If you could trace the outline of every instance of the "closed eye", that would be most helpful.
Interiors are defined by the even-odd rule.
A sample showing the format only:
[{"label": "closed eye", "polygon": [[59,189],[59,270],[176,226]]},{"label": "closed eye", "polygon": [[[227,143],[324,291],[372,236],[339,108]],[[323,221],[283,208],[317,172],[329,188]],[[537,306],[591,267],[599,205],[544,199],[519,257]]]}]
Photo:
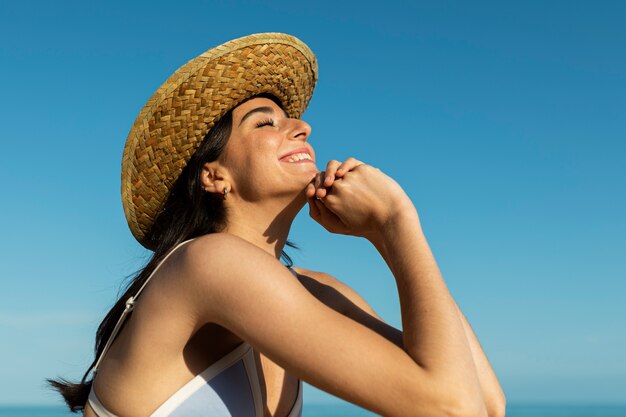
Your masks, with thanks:
[{"label": "closed eye", "polygon": [[266,120],[262,120],[256,123],[256,127],[262,127],[267,125],[272,126],[274,126],[274,121],[271,119],[264,119]]}]

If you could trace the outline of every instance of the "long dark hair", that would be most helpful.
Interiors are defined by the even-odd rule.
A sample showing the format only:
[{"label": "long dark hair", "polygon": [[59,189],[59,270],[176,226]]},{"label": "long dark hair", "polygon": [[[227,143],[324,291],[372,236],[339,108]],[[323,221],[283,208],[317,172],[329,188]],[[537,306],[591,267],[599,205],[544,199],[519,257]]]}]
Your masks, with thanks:
[{"label": "long dark hair", "polygon": [[[47,379],[48,383],[61,394],[72,412],[82,411],[87,401],[93,379],[88,379],[89,375],[109,338],[117,321],[125,308],[125,301],[137,292],[171,248],[186,240],[206,234],[222,231],[226,225],[227,215],[222,196],[202,191],[200,175],[202,168],[205,163],[217,160],[224,150],[230,136],[232,125],[232,110],[229,110],[208,132],[198,149],[194,153],[171,189],[163,209],[157,217],[148,237],[155,251],[144,267],[131,275],[129,280],[122,290],[122,294],[100,324],[96,333],[95,358],[79,383],[73,383],[63,378]],[[282,251],[281,258],[287,266],[293,266],[292,260],[286,252]],[[270,95],[262,94],[258,96],[269,98],[280,104],[276,98]],[[286,245],[299,250],[295,244],[287,240]]]}]

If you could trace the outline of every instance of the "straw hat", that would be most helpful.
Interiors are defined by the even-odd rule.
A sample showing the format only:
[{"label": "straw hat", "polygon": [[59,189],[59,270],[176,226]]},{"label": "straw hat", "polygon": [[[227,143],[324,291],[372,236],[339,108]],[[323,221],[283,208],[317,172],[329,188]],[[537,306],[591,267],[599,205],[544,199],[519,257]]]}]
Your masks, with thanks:
[{"label": "straw hat", "polygon": [[290,35],[278,33],[262,33],[247,36],[230,41],[207,51],[182,66],[161,85],[141,110],[128,135],[124,149],[122,163],[122,200],[126,219],[135,238],[145,247],[151,249],[147,236],[156,218],[161,211],[171,188],[207,133],[225,113],[246,99],[261,93],[270,93],[277,97],[290,117],[299,118],[307,107],[317,80],[317,62],[311,50],[301,41]]}]

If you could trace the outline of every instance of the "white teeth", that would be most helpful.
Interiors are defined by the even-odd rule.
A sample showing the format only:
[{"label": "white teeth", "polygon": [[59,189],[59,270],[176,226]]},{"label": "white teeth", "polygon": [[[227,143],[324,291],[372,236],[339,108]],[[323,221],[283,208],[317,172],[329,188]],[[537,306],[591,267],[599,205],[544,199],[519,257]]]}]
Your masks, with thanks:
[{"label": "white teeth", "polygon": [[295,162],[304,159],[312,160],[311,156],[309,154],[305,153],[301,153],[293,155],[288,159],[288,162]]}]

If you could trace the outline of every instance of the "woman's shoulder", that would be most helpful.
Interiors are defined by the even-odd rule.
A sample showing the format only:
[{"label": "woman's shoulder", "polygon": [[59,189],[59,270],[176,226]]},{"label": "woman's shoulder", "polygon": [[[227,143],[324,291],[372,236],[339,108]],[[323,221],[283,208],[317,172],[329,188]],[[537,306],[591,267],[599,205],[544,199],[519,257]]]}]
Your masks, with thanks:
[{"label": "woman's shoulder", "polygon": [[146,289],[144,298],[157,294],[156,300],[160,300],[163,294],[167,294],[168,299],[173,300],[180,299],[182,303],[186,304],[198,298],[189,295],[201,295],[199,303],[205,301],[204,294],[211,291],[209,287],[211,276],[220,276],[222,271],[227,273],[228,265],[238,265],[242,258],[250,257],[250,252],[257,256],[263,256],[263,250],[236,236],[224,233],[212,233],[188,240],[172,249],[150,277],[152,282]]},{"label": "woman's shoulder", "polygon": [[218,296],[226,300],[232,295],[239,293],[251,291],[254,286],[259,279],[266,283],[273,282],[277,289],[281,286],[280,282],[285,283],[291,275],[274,256],[250,242],[237,236],[226,233],[212,233],[196,238],[185,246],[177,255],[174,260],[176,271],[177,281],[184,282],[185,291],[191,296],[189,300],[196,300],[200,303],[214,302],[218,306]]},{"label": "woman's shoulder", "polygon": [[190,261],[208,258],[213,254],[217,254],[231,258],[240,258],[250,252],[254,252],[259,256],[265,255],[270,258],[273,258],[268,253],[252,243],[238,236],[229,233],[221,232],[216,232],[203,235],[195,238],[185,246],[184,251]]},{"label": "woman's shoulder", "polygon": [[178,251],[177,258],[177,262],[179,267],[189,273],[210,270],[214,270],[217,265],[235,265],[250,258],[272,258],[267,252],[240,237],[227,233],[209,233],[195,238]]},{"label": "woman's shoulder", "polygon": [[234,245],[241,245],[257,247],[251,243],[244,239],[236,235],[230,233],[222,232],[214,232],[205,234],[192,239],[190,243],[187,245],[188,247],[205,248],[209,248],[217,244],[221,245],[225,244]]}]

